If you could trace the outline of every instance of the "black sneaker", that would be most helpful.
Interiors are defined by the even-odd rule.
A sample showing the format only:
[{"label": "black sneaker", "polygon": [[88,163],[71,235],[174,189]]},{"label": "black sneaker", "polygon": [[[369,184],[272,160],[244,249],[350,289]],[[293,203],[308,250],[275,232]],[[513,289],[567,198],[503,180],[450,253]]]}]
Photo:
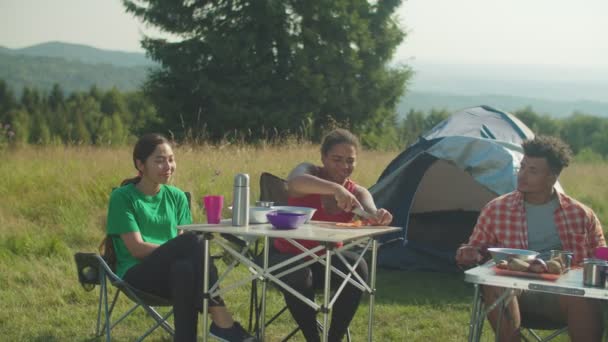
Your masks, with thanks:
[{"label": "black sneaker", "polygon": [[212,322],[210,329],[210,334],[214,337],[220,341],[227,342],[257,342],[258,340],[253,336],[248,333],[238,322],[234,322],[233,326],[229,328],[221,328]]}]

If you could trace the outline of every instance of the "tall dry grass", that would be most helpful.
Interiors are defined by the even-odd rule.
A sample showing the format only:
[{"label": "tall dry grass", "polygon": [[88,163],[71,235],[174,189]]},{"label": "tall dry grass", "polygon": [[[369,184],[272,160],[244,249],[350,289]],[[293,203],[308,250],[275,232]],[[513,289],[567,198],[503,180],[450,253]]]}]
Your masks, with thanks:
[{"label": "tall dry grass", "polygon": [[[77,251],[95,251],[104,233],[102,224],[110,190],[122,180],[135,174],[131,159],[131,148],[57,147],[24,147],[16,150],[0,150],[0,330],[5,341],[55,341],[88,340],[92,336],[97,296],[81,289],[77,281],[71,254]],[[414,272],[394,272],[382,270],[378,280],[378,304],[376,308],[376,341],[461,341],[466,339],[471,292],[460,276]],[[252,199],[257,198],[259,192],[258,179],[261,172],[267,171],[283,177],[298,163],[304,161],[319,163],[319,146],[288,143],[276,146],[180,146],[175,149],[178,165],[174,185],[191,192],[196,204],[204,194],[222,194],[230,201],[234,174],[241,172],[249,172],[252,182]],[[603,223],[608,219],[608,190],[601,178],[608,170],[607,164],[583,164],[572,166],[563,173],[562,182],[569,193],[589,204],[598,212]],[[372,185],[387,164],[396,156],[397,152],[362,151],[354,179],[364,186]],[[243,289],[228,296],[227,301],[238,319],[245,321],[248,299],[247,289]],[[138,320],[131,320],[116,331],[116,340],[133,340],[146,326],[140,314]],[[366,307],[363,303],[351,327],[357,339],[366,335]],[[274,341],[294,324],[285,317],[269,330],[269,341]],[[271,296],[270,309],[282,306],[282,297],[277,294]],[[204,217],[198,206],[194,205],[194,221],[203,221]],[[165,334],[155,333],[151,340],[165,339]]]}]

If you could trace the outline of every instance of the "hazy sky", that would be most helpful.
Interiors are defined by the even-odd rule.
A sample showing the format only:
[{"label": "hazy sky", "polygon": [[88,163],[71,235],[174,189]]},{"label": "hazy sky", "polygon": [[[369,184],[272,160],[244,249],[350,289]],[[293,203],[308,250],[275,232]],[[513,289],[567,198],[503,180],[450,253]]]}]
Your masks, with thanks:
[{"label": "hazy sky", "polygon": [[[407,62],[502,63],[576,66],[608,69],[608,0],[410,0],[404,2],[399,11],[401,22],[408,35],[403,45],[398,49],[396,60]],[[119,0],[0,0],[0,45],[12,48],[23,47],[46,41],[61,41],[85,44],[106,49],[130,51],[142,51],[138,43],[142,32],[156,32],[144,26],[125,11]]]}]

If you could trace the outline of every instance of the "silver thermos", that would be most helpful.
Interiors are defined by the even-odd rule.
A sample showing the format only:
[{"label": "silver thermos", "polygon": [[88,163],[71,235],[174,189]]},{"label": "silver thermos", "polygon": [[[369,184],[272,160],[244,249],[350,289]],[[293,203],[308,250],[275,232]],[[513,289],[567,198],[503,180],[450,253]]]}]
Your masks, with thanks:
[{"label": "silver thermos", "polygon": [[240,173],[235,176],[234,182],[233,199],[232,222],[232,226],[243,226],[248,225],[249,219],[249,205],[250,195],[249,176],[248,174]]}]

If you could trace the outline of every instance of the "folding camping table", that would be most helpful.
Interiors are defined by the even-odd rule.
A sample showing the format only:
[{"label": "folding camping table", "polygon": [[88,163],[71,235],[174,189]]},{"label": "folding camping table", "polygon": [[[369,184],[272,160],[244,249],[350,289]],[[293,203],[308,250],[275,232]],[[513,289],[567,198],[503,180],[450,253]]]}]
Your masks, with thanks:
[{"label": "folding camping table", "polygon": [[[608,300],[608,289],[587,287],[583,286],[583,272],[582,268],[574,268],[562,275],[555,281],[513,276],[497,275],[493,269],[495,265],[493,261],[487,263],[465,271],[465,281],[474,284],[475,290],[469,330],[469,341],[479,341],[481,337],[481,329],[487,314],[499,305],[506,303],[513,291],[518,289],[531,291],[551,293],[558,295],[565,295]],[[480,285],[486,285],[506,288],[507,290],[492,304],[487,306],[488,308],[483,310]]]},{"label": "folding camping table", "polygon": [[[314,309],[323,313],[323,342],[328,340],[329,314],[338,296],[347,282],[369,294],[368,341],[372,341],[372,333],[376,278],[377,251],[378,245],[377,238],[382,235],[398,231],[402,228],[386,226],[366,226],[358,228],[341,228],[332,222],[312,221],[292,230],[276,230],[269,224],[260,224],[236,227],[231,225],[231,220],[222,220],[221,224],[194,224],[177,227],[187,231],[201,232],[205,234],[205,248],[207,255],[205,259],[203,312],[207,312],[209,299],[235,288],[246,284],[255,279],[262,279],[262,289],[259,338],[264,341],[265,313],[267,282],[269,281],[289,292]],[[325,279],[322,304],[320,305],[304,296],[278,278],[307,266],[315,262],[325,265]],[[235,259],[226,271],[221,274],[216,284],[209,284],[208,266],[210,241],[214,242],[228,252]],[[269,266],[269,256],[270,238],[284,238],[303,252],[273,266]],[[246,266],[252,275],[234,284],[219,289],[219,284],[238,262]],[[264,239],[263,266],[246,256],[250,243],[258,239]],[[248,243],[238,251],[223,239],[212,239],[212,233],[224,233],[244,237]],[[367,251],[371,251],[370,279],[368,284],[354,271]],[[341,253],[363,245],[355,264],[349,264]],[[332,272],[343,279],[335,294],[330,299],[330,277]],[[346,274],[331,265],[335,256],[348,266],[350,272]],[[318,241],[320,245],[311,249],[306,248],[295,240],[311,240]],[[203,318],[203,341],[207,340],[208,333],[207,314]],[[338,242],[343,242],[344,246],[338,248],[334,246]],[[289,268],[277,274],[272,273],[283,268]]]}]

